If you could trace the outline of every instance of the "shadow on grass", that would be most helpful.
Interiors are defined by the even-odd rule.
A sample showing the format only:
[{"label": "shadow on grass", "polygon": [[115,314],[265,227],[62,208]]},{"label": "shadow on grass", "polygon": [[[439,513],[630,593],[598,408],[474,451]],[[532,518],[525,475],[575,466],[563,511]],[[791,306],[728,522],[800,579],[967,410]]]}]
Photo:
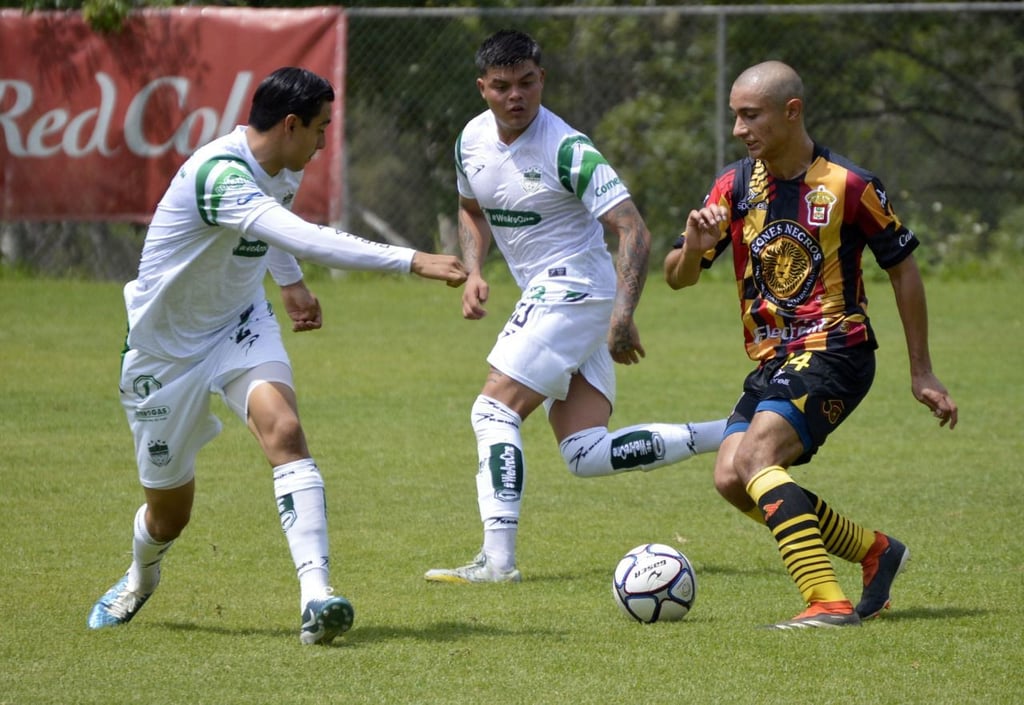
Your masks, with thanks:
[{"label": "shadow on grass", "polygon": [[779,574],[779,569],[775,567],[764,566],[760,567],[738,567],[734,565],[706,564],[700,564],[694,568],[698,575],[698,580],[701,575],[766,575]]},{"label": "shadow on grass", "polygon": [[[529,571],[528,567],[523,569],[523,581],[530,584],[539,583],[584,581],[597,580],[602,581],[611,580],[614,568],[614,563],[610,568],[606,566],[594,566],[583,569],[565,570],[561,571],[548,568],[535,572]],[[780,572],[774,567],[738,567],[733,565],[699,564],[693,567],[699,578],[704,575],[768,575]],[[456,589],[465,589],[465,586],[456,586]],[[512,585],[508,587],[515,589]]]},{"label": "shadow on grass", "polygon": [[876,621],[885,622],[929,620],[949,620],[963,618],[985,616],[991,614],[992,610],[951,606],[901,608],[897,604],[894,608],[885,610],[877,617],[865,622],[866,626]]},{"label": "shadow on grass", "polygon": [[[528,588],[528,585],[561,582],[578,582],[611,581],[614,565],[610,568],[606,566],[594,566],[583,569],[559,570],[547,567],[534,572],[527,567],[522,569],[524,585],[522,587],[510,584],[502,587],[511,590]],[[701,564],[694,567],[699,579],[705,575],[770,575],[779,573],[779,569],[772,567],[738,567],[733,565],[711,564]],[[433,589],[442,589],[465,590],[467,586],[434,584]],[[478,586],[483,589],[494,589],[495,586]],[[476,589],[477,586],[468,586],[469,589]]]},{"label": "shadow on grass", "polygon": [[[512,629],[483,624],[453,621],[445,621],[419,627],[361,626],[357,623],[353,629],[334,642],[330,647],[356,647],[362,642],[377,643],[388,640],[410,640],[441,643],[458,641],[467,638],[479,636],[492,637],[508,637],[565,636],[566,630],[529,628]],[[252,636],[271,638],[283,638],[297,640],[297,630],[285,629],[234,629],[203,624],[163,621],[154,625],[174,631],[193,632],[226,636],[233,638]]]}]

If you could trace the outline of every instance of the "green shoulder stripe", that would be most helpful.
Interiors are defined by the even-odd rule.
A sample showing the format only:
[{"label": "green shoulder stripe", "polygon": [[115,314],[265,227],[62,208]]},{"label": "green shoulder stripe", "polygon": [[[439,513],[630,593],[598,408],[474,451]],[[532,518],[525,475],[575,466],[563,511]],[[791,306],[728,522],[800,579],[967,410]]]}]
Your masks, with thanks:
[{"label": "green shoulder stripe", "polygon": [[[586,136],[577,135],[564,139],[559,147],[557,159],[559,179],[565,189],[580,197],[584,193],[590,182],[597,166],[609,163]],[[574,164],[576,147],[579,146],[581,153],[579,164]]]},{"label": "green shoulder stripe", "polygon": [[220,155],[212,158],[203,163],[197,171],[195,184],[198,210],[204,222],[212,226],[217,226],[217,214],[222,198],[229,192],[251,184],[255,187],[255,178],[248,164],[240,158],[230,155]]}]

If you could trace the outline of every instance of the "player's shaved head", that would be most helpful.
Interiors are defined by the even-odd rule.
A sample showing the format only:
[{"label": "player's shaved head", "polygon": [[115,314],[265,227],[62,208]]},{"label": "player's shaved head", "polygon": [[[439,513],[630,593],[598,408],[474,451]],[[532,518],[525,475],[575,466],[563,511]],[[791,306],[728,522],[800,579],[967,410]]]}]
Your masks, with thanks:
[{"label": "player's shaved head", "polygon": [[773,60],[757,64],[746,69],[738,76],[733,84],[734,88],[753,91],[762,96],[775,105],[780,106],[795,98],[803,101],[804,93],[803,84],[801,78],[793,68],[783,62]]},{"label": "player's shaved head", "polygon": [[803,83],[796,71],[784,62],[772,60],[753,65],[742,72],[734,81],[729,99],[729,107],[736,117],[732,134],[745,143],[750,156],[765,163],[770,173],[778,178],[787,179],[793,178],[805,170],[813,158],[814,144],[805,129],[803,115]]}]

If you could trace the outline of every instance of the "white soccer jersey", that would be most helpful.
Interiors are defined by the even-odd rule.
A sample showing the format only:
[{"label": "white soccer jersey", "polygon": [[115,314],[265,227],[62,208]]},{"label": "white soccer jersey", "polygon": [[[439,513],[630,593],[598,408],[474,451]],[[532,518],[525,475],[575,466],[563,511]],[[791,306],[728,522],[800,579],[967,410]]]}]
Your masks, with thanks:
[{"label": "white soccer jersey", "polygon": [[264,302],[263,282],[268,269],[279,285],[297,282],[303,276],[294,258],[309,259],[333,268],[409,271],[414,250],[368,241],[344,232],[307,223],[289,210],[303,173],[283,169],[273,178],[263,170],[249,149],[244,125],[201,148],[181,166],[158,206],[147,233],[137,278],[126,285],[124,291],[129,323],[128,346],[163,358],[184,360],[200,358],[248,306]]},{"label": "white soccer jersey", "polygon": [[597,296],[614,296],[616,281],[614,267],[604,239],[603,226],[595,219],[630,196],[626,186],[589,139],[542,106],[537,116],[525,132],[509,145],[500,142],[494,114],[488,109],[470,121],[459,136],[455,150],[459,194],[480,203],[496,243],[521,289],[554,277]]}]

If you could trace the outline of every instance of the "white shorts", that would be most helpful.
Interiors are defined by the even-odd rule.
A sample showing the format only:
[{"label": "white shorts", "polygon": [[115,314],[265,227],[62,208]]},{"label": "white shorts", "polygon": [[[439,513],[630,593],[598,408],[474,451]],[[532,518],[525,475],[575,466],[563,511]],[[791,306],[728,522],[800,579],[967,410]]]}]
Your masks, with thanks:
[{"label": "white shorts", "polygon": [[612,299],[587,297],[575,299],[571,292],[541,287],[532,287],[524,292],[486,359],[491,366],[528,387],[554,400],[564,400],[568,392],[571,376],[579,372],[614,405],[615,397],[615,376],[614,363],[607,348],[607,336],[614,303]]},{"label": "white shorts", "polygon": [[245,421],[247,393],[256,384],[263,381],[281,382],[293,387],[289,360],[281,339],[280,330],[268,303],[263,309],[226,331],[206,357],[197,361],[183,362],[154,357],[138,350],[128,350],[123,357],[120,385],[120,397],[133,436],[140,482],[145,488],[168,489],[183,485],[194,476],[195,459],[199,449],[219,434],[222,422],[210,411],[210,394],[216,393],[222,396],[232,410]]}]

